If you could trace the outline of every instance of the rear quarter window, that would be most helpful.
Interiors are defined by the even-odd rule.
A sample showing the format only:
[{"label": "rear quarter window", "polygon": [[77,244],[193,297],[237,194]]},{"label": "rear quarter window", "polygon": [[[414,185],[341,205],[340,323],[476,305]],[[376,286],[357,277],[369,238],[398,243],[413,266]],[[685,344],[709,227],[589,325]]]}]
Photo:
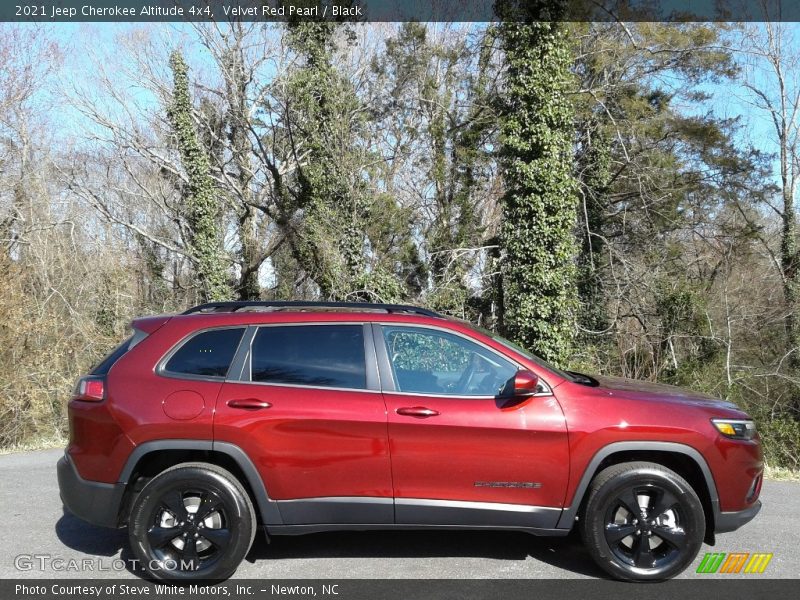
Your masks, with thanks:
[{"label": "rear quarter window", "polygon": [[183,343],[168,359],[162,368],[162,372],[167,375],[171,374],[204,377],[226,377],[229,368],[243,334],[244,328],[232,328],[211,330],[199,333],[193,336]]}]

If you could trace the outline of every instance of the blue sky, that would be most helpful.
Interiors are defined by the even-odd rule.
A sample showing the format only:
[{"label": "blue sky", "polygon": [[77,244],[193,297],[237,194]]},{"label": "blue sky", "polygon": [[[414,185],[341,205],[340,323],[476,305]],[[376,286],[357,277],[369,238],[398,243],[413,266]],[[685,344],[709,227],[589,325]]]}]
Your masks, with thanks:
[{"label": "blue sky", "polygon": [[[190,45],[186,57],[195,69],[212,68],[206,49],[192,42],[191,26],[183,23],[157,24],[116,24],[62,23],[48,26],[53,36],[65,49],[65,62],[61,77],[63,82],[85,88],[92,85],[95,67],[89,53],[96,52],[114,60],[118,36],[138,30],[168,33],[170,43]],[[741,142],[750,144],[767,153],[774,153],[776,148],[775,133],[768,115],[752,106],[750,96],[737,81],[730,81],[717,84],[707,84],[700,88],[709,93],[710,98],[706,103],[686,106],[687,112],[702,113],[710,110],[720,117],[738,117],[741,125],[739,136]],[[76,142],[87,125],[83,117],[67,106],[62,106],[59,116],[61,135]],[[129,86],[126,92],[133,93],[142,108],[158,109],[153,96],[140,91],[137,96]],[[800,23],[784,24],[793,39],[800,30]],[[756,81],[765,82],[762,75],[755,75]],[[128,57],[120,56],[120,61],[124,63]],[[800,53],[800,48],[790,48]],[[793,72],[795,78],[800,74]]]},{"label": "blue sky", "polygon": [[[738,117],[741,127],[738,137],[742,142],[750,145],[767,154],[777,154],[777,135],[771,117],[766,111],[754,106],[755,98],[754,94],[743,87],[743,81],[749,81],[756,87],[765,90],[776,90],[775,73],[761,60],[740,56],[745,69],[738,79],[717,84],[708,84],[701,88],[711,96],[703,107],[698,107],[694,110],[710,109],[718,116],[728,118]],[[788,94],[797,96],[800,91],[800,23],[782,23],[777,26],[784,30],[785,39],[784,48],[789,56],[784,65]],[[775,179],[779,178],[779,165],[776,157],[773,166]],[[765,24],[755,24],[760,35],[765,34]],[[773,94],[772,99],[777,100]]]}]

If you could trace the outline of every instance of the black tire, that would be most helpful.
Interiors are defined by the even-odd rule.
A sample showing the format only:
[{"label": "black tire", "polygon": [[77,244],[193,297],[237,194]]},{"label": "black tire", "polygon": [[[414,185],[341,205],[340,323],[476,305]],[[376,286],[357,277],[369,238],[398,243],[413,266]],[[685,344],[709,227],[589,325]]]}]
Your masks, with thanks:
[{"label": "black tire", "polygon": [[678,474],[661,465],[648,462],[629,462],[606,468],[594,478],[588,492],[588,499],[580,524],[583,541],[592,557],[601,568],[615,578],[633,581],[654,581],[668,579],[680,573],[693,561],[701,547],[705,533],[705,518],[701,501],[689,483]]},{"label": "black tire", "polygon": [[256,530],[256,518],[252,502],[240,482],[228,471],[215,465],[204,463],[183,463],[165,470],[147,483],[134,501],[129,520],[129,539],[132,550],[141,567],[155,579],[170,581],[221,581],[232,575],[246,555],[253,541]]}]

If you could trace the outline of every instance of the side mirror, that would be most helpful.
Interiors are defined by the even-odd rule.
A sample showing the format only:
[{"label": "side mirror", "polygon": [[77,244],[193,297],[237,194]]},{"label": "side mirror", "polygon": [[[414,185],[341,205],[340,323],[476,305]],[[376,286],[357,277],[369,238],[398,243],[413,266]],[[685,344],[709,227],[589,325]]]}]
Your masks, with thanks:
[{"label": "side mirror", "polygon": [[526,370],[519,370],[514,377],[514,389],[513,396],[516,398],[526,398],[534,395],[537,393],[539,380],[538,375]]}]

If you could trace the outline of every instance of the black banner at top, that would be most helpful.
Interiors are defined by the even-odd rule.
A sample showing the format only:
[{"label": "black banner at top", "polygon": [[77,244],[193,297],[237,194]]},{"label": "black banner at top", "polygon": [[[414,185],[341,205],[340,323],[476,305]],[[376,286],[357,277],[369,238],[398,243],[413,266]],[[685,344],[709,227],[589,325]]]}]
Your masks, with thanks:
[{"label": "black banner at top", "polygon": [[148,0],[1,0],[0,5],[0,21],[13,22],[129,22],[232,21],[277,22],[289,19],[376,22],[419,21],[423,22],[494,21],[501,16],[507,20],[576,21],[588,22],[637,21],[679,22],[684,21],[727,21],[750,22],[773,21],[800,21],[800,0]]}]

